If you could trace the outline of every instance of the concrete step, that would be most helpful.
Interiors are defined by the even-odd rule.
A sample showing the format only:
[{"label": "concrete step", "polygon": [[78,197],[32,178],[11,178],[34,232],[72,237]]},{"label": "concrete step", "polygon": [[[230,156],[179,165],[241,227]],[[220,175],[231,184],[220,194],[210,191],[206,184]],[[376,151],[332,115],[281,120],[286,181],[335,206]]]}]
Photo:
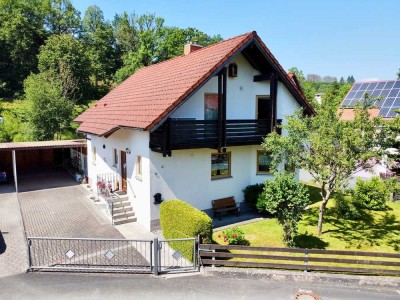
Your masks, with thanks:
[{"label": "concrete step", "polygon": [[118,225],[128,223],[136,222],[137,220],[137,218],[135,217],[129,217],[124,219],[118,220],[114,220],[114,225]]},{"label": "concrete step", "polygon": [[128,201],[129,199],[129,197],[127,196],[117,197],[119,196],[113,195],[112,197],[113,201]]},{"label": "concrete step", "polygon": [[125,219],[123,218],[131,217],[135,216],[135,212],[123,212],[125,213],[114,214],[113,216],[114,220]]},{"label": "concrete step", "polygon": [[114,208],[128,207],[130,206],[130,202],[125,201],[123,202],[118,202],[113,204],[113,208],[116,209]]},{"label": "concrete step", "polygon": [[114,198],[111,200],[114,204],[117,203],[126,202],[130,202],[128,198],[122,198],[124,199],[118,198]]},{"label": "concrete step", "polygon": [[113,191],[113,196],[118,197],[123,197],[127,196],[127,193],[123,191],[115,191],[114,193]]},{"label": "concrete step", "polygon": [[118,214],[128,212],[133,211],[133,208],[130,206],[126,207],[119,208],[115,209],[115,207],[113,211],[114,214]]}]

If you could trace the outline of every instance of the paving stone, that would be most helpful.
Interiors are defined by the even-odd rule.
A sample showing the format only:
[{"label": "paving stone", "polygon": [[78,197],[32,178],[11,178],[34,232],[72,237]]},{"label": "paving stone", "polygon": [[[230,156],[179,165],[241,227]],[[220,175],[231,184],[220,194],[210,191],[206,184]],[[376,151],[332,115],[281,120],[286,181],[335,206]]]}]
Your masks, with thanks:
[{"label": "paving stone", "polygon": [[14,193],[0,193],[0,230],[6,245],[5,253],[0,254],[0,277],[4,277],[24,273],[28,269],[27,250],[24,234],[23,224],[18,203],[17,195]]}]

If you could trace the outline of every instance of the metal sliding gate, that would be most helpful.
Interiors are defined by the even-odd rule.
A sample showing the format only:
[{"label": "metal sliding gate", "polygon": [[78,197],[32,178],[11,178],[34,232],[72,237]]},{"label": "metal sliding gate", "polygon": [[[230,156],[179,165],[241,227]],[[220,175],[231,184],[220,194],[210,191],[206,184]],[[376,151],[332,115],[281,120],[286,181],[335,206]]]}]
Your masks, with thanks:
[{"label": "metal sliding gate", "polygon": [[29,264],[29,271],[72,271],[95,272],[117,272],[140,273],[153,273],[157,275],[161,273],[180,272],[191,272],[196,271],[197,265],[197,242],[195,238],[158,241],[158,239],[150,240],[101,239],[79,238],[59,238],[37,237],[27,237]]}]

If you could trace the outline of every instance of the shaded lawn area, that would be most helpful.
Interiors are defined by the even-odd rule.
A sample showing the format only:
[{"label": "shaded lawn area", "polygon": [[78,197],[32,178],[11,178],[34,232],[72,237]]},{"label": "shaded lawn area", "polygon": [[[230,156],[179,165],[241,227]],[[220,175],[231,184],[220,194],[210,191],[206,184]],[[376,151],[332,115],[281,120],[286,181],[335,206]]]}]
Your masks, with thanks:
[{"label": "shaded lawn area", "polygon": [[[323,231],[320,237],[317,236],[317,227],[319,207],[320,202],[314,202],[304,214],[302,220],[299,224],[299,234],[296,239],[296,246],[300,248],[316,248],[321,249],[344,250],[371,251],[378,252],[395,252],[400,253],[400,203],[388,203],[388,211],[376,211],[364,210],[362,213],[362,219],[357,221],[342,219],[338,218],[333,209],[334,203],[334,199],[330,199],[324,216]],[[250,246],[285,247],[281,239],[282,230],[276,219],[272,218],[238,227],[244,232],[246,239],[250,242]],[[222,240],[217,238],[218,232],[215,232],[213,237],[217,243],[224,244]],[[314,190],[314,195],[318,196],[317,191]]]}]

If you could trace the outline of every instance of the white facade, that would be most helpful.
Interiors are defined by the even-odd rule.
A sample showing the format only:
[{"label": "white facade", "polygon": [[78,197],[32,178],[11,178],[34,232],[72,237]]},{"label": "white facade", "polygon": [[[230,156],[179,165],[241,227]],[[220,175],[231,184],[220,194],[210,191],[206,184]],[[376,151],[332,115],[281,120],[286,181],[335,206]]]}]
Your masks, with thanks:
[{"label": "white facade", "polygon": [[[129,148],[130,154],[126,155],[128,187],[127,192],[139,222],[150,230],[152,226],[159,218],[159,205],[153,203],[153,195],[160,192],[164,201],[172,199],[181,199],[202,210],[211,209],[211,200],[231,196],[235,196],[237,202],[243,201],[243,189],[250,184],[260,183],[272,177],[271,175],[257,175],[257,151],[261,146],[245,146],[227,147],[226,151],[231,153],[231,177],[211,180],[211,154],[218,151],[206,149],[172,150],[172,157],[163,157],[160,153],[151,151],[149,147],[149,132],[126,129],[120,129],[109,137],[88,136],[88,158],[89,176],[91,184],[95,187],[97,174],[101,174],[114,172],[121,174],[121,163],[114,165],[114,149],[125,151]],[[253,82],[253,76],[260,74],[247,61],[241,54],[231,60],[238,65],[238,77],[227,77],[227,119],[257,119],[257,96],[269,96],[270,89],[269,81],[259,82]],[[218,93],[217,77],[212,78],[191,97],[172,113],[171,118],[195,118],[199,120],[204,120],[204,94]],[[301,107],[283,84],[279,82],[277,94],[277,119],[283,119]],[[136,175],[136,159],[139,154],[142,158],[142,175],[139,179]],[[92,158],[96,147],[96,161]]]}]

